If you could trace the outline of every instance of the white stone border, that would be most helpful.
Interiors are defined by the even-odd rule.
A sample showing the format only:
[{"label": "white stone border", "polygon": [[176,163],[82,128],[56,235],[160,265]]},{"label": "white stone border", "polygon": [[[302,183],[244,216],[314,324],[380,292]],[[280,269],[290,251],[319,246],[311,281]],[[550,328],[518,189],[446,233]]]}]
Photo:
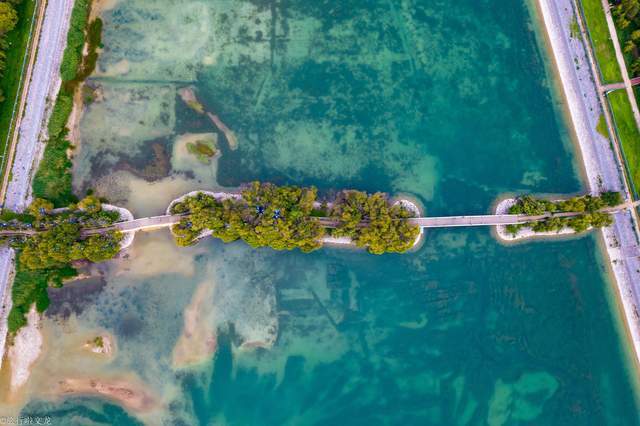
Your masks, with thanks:
[{"label": "white stone border", "polygon": [[[125,208],[109,204],[102,204],[102,209],[106,211],[116,211],[120,214],[120,219],[116,222],[131,221],[135,219],[131,211]],[[131,231],[129,232],[124,232],[124,237],[120,244],[120,249],[123,250],[127,248],[133,244],[134,239],[135,235],[135,231]]]},{"label": "white stone border", "polygon": [[[518,231],[516,236],[506,231],[506,225],[496,225],[495,228],[497,238],[504,241],[511,242],[528,239],[545,239],[551,237],[578,235],[576,231],[571,228],[566,227],[558,231],[536,232],[528,227],[523,227]],[[517,198],[507,198],[500,201],[495,208],[495,214],[507,214],[510,207],[514,205],[517,201]],[[593,229],[590,226],[588,230]]]}]

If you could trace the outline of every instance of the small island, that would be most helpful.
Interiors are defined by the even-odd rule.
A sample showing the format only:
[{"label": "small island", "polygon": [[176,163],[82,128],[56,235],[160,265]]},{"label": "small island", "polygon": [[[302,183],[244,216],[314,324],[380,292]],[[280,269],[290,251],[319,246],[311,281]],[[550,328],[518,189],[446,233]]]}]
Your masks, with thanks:
[{"label": "small island", "polygon": [[544,216],[541,220],[501,226],[497,226],[497,235],[504,240],[511,241],[534,237],[575,234],[584,232],[593,228],[599,228],[611,225],[612,221],[611,213],[607,210],[621,205],[623,201],[620,192],[604,192],[597,196],[587,195],[560,200],[549,200],[526,195],[514,198],[508,198],[501,201],[496,208],[496,215],[504,214],[532,216]]},{"label": "small island", "polygon": [[304,252],[309,252],[322,247],[324,238],[336,239],[347,238],[355,245],[375,254],[390,252],[399,253],[405,252],[414,246],[420,234],[420,227],[407,221],[417,212],[407,207],[407,202],[393,203],[382,193],[369,194],[359,191],[349,190],[341,191],[331,200],[318,201],[316,187],[304,188],[289,186],[278,186],[268,183],[255,182],[242,189],[241,194],[216,193],[197,191],[173,202],[169,209],[169,214],[185,214],[184,218],[172,228],[177,244],[183,246],[188,246],[209,235],[227,242],[242,240],[253,247],[270,247],[277,250],[291,250],[297,248]]},{"label": "small island", "polygon": [[84,344],[84,348],[88,350],[93,353],[110,357],[114,354],[114,345],[113,338],[106,334],[101,334],[92,339],[88,341]]},{"label": "small island", "polygon": [[188,142],[186,146],[188,152],[196,157],[201,163],[205,164],[209,164],[214,157],[219,153],[216,143],[215,139],[200,139],[193,142]]}]

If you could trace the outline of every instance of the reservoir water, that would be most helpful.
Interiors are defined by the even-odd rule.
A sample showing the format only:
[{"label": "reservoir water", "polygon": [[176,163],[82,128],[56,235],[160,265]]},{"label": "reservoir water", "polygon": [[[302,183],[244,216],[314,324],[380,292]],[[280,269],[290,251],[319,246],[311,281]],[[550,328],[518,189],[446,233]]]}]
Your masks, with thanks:
[{"label": "reservoir water", "polygon": [[[350,249],[326,248],[311,254],[252,249],[242,244],[205,241],[191,248],[176,248],[166,230],[139,235],[124,257],[93,268],[98,280],[73,284],[55,293],[58,308],[51,310],[43,326],[48,347],[29,384],[30,399],[22,414],[52,415],[57,424],[136,424],[323,425],[638,424],[638,400],[612,284],[601,257],[598,233],[570,240],[500,245],[487,229],[429,230],[423,247],[409,254],[376,256]],[[583,191],[577,158],[555,91],[534,9],[521,0],[343,0],[237,1],[115,0],[101,2],[104,46],[95,75],[88,81],[87,104],[80,125],[81,142],[74,153],[74,184],[79,194],[90,189],[139,215],[162,214],[170,200],[190,190],[232,187],[254,180],[317,186],[323,194],[344,188],[411,194],[420,200],[429,214],[487,213],[500,193],[573,193]],[[133,383],[160,403],[150,413],[127,412],[112,401],[91,397],[48,398],[41,390],[49,382],[70,376]],[[112,335],[118,346],[113,361],[80,356],[75,348],[80,340],[102,330]],[[205,163],[187,152],[187,142],[204,138],[215,139],[223,155]],[[206,114],[193,111],[178,93],[190,87],[204,108],[235,133],[237,147]]]}]

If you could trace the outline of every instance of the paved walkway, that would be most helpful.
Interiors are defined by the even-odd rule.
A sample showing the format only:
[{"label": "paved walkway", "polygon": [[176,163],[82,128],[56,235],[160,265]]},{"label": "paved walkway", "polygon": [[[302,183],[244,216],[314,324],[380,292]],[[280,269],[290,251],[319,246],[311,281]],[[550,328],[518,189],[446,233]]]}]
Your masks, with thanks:
[{"label": "paved walkway", "polygon": [[[606,93],[616,90],[622,89],[626,89],[626,86],[624,82],[617,82],[619,83],[614,83],[603,85],[602,88]],[[640,85],[640,77],[637,77],[630,79],[630,84],[633,86]]]},{"label": "paved walkway", "polygon": [[[515,224],[523,224],[529,222],[543,220],[552,217],[571,217],[585,214],[578,212],[561,212],[553,214],[548,213],[541,215],[517,215],[509,214],[448,216],[411,218],[406,220],[423,228],[491,226]],[[178,215],[165,215],[141,218],[114,224],[106,227],[82,230],[82,234],[86,236],[103,233],[111,231],[132,232],[170,227],[180,222],[183,218],[188,217],[188,213]],[[614,213],[640,205],[640,201],[628,202],[615,207],[602,209],[602,213]],[[21,235],[32,235],[38,232],[33,230],[25,230],[23,231],[0,231],[0,236]],[[323,227],[337,227],[340,222],[328,218],[316,218]]]},{"label": "paved walkway", "polygon": [[632,85],[627,69],[614,21],[611,12],[611,7],[608,0],[601,0],[602,6],[605,12],[606,19],[611,39],[613,43],[617,61],[621,70],[622,75],[626,91],[630,101],[635,121],[636,121],[636,125],[640,130],[640,113],[636,99],[634,94]]}]

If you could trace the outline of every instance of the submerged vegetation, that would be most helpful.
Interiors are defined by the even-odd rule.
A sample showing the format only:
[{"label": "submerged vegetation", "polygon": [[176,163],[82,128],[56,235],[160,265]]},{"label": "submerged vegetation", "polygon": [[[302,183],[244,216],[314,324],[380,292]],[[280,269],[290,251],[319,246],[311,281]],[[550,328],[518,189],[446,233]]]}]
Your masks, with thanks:
[{"label": "submerged vegetation", "polygon": [[307,253],[321,247],[323,236],[350,237],[356,245],[376,254],[387,252],[403,252],[412,247],[420,229],[403,219],[411,217],[411,213],[401,205],[392,206],[384,195],[379,193],[372,195],[357,191],[342,191],[329,208],[327,203],[323,206],[316,201],[317,193],[315,188],[302,188],[254,182],[243,190],[241,197],[218,198],[201,192],[188,197],[172,206],[172,214],[189,214],[172,229],[178,244],[184,246],[192,244],[204,235],[211,235],[225,242],[241,239],[253,247],[269,247],[279,250],[290,250],[298,248]]},{"label": "submerged vegetation", "polygon": [[[298,250],[310,252],[321,247],[325,238],[347,238],[354,244],[374,254],[405,252],[414,246],[421,229],[409,220],[416,214],[400,202],[393,203],[382,193],[369,194],[352,190],[341,191],[330,200],[318,201],[317,190],[313,187],[278,186],[270,183],[253,182],[243,188],[240,194],[199,192],[184,197],[171,206],[170,213],[183,216],[172,229],[177,245],[189,246],[206,236],[212,236],[226,242],[241,240],[253,247],[268,247],[278,250]],[[118,212],[103,210],[101,200],[91,194],[76,203],[72,203],[65,209],[54,209],[54,202],[36,198],[24,214],[5,210],[0,213],[0,228],[24,231],[21,235],[10,237],[12,245],[17,251],[17,270],[13,292],[13,304],[9,325],[13,333],[26,323],[25,315],[33,303],[41,313],[49,304],[47,287],[62,285],[63,280],[76,274],[73,264],[78,261],[101,262],[112,258],[120,251],[121,233],[105,229],[100,233],[84,232],[92,229],[105,228],[121,219]],[[558,201],[551,201],[523,195],[509,210],[509,214],[534,215],[548,215],[545,220],[506,227],[513,235],[526,226],[537,232],[559,231],[568,227],[578,232],[611,224],[612,218],[603,209],[620,205],[623,200],[618,192],[605,192],[596,197],[588,195]]]},{"label": "submerged vegetation", "polygon": [[211,160],[218,152],[217,147],[215,141],[209,140],[199,140],[195,142],[188,142],[187,147],[188,152],[196,156],[199,161],[205,164],[209,164]]},{"label": "submerged vegetation", "polygon": [[[596,197],[589,195],[575,197],[565,200],[553,201],[525,196],[519,197],[514,205],[509,208],[509,214],[518,214],[534,216],[549,214],[551,216],[543,220],[521,224],[506,225],[507,232],[515,236],[522,228],[529,228],[537,233],[548,232],[559,232],[564,229],[569,228],[578,233],[583,232],[591,228],[596,228],[608,226],[613,222],[610,213],[600,211],[608,207],[614,207],[622,204],[623,200],[619,192],[608,191],[602,193]],[[557,213],[581,213],[570,217],[553,215]]]}]

